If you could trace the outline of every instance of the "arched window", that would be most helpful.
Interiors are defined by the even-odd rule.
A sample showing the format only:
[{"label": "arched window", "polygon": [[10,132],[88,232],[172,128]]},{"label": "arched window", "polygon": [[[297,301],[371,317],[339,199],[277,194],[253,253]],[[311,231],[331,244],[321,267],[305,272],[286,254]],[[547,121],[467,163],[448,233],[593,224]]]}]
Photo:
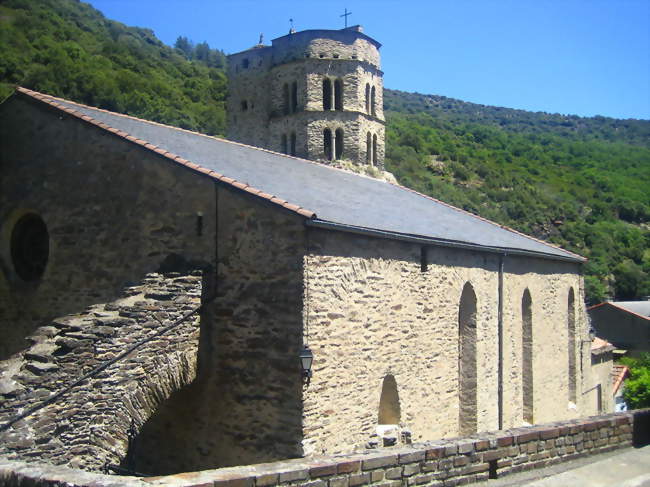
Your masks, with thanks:
[{"label": "arched window", "polygon": [[530,293],[527,288],[523,294],[521,303],[522,325],[522,395],[523,421],[532,424],[534,423],[533,408],[533,334],[532,311],[532,301]]},{"label": "arched window", "polygon": [[40,279],[44,272],[49,258],[49,233],[45,223],[40,216],[33,214],[29,214],[20,218],[16,223],[11,233],[10,246],[11,257],[15,272],[23,281],[34,281]]},{"label": "arched window", "polygon": [[370,132],[367,132],[366,143],[366,161],[368,164],[372,164],[372,136]]},{"label": "arched window", "polygon": [[330,78],[323,78],[323,110],[332,110],[332,86]]},{"label": "arched window", "polygon": [[373,165],[377,165],[378,158],[377,153],[377,136],[375,133],[373,136],[372,155],[372,159]]},{"label": "arched window", "polygon": [[290,113],[290,99],[289,86],[286,82],[283,86],[283,111],[284,115],[286,115]]},{"label": "arched window", "polygon": [[288,154],[287,137],[286,133],[281,136],[281,152],[284,154]]},{"label": "arched window", "polygon": [[370,85],[367,83],[365,87],[365,109],[366,113],[370,114]]},{"label": "arched window", "polygon": [[328,160],[332,160],[333,156],[332,145],[332,133],[330,129],[326,128],[323,133],[323,145],[325,158]]},{"label": "arched window", "polygon": [[296,154],[296,136],[295,132],[292,132],[290,138],[290,154],[293,156],[297,155]]},{"label": "arched window", "polygon": [[248,109],[248,102],[246,100],[242,100],[241,103],[241,110],[243,111],[247,111]]},{"label": "arched window", "polygon": [[336,79],[334,83],[334,92],[335,106],[335,110],[343,110],[343,81],[340,79]]},{"label": "arched window", "polygon": [[371,114],[374,116],[376,116],[376,90],[374,86],[371,89]]},{"label": "arched window", "polygon": [[398,391],[396,381],[393,375],[387,375],[383,380],[379,406],[378,424],[382,425],[387,424],[391,425],[400,423],[400,405]]},{"label": "arched window", "polygon": [[294,81],[292,84],[291,91],[291,112],[294,113],[297,111],[298,101],[298,95],[297,82]]},{"label": "arched window", "polygon": [[570,288],[568,296],[567,324],[568,330],[568,377],[569,401],[576,403],[577,401],[577,379],[575,332],[575,298],[573,288]]},{"label": "arched window", "polygon": [[459,375],[459,435],[467,435],[476,433],[477,429],[477,370],[476,345],[477,321],[476,317],[477,309],[477,299],[472,286],[469,282],[464,285],[460,300],[458,317],[459,331],[458,367]]},{"label": "arched window", "polygon": [[335,159],[341,159],[343,155],[344,147],[344,134],[343,130],[339,128],[335,132]]}]

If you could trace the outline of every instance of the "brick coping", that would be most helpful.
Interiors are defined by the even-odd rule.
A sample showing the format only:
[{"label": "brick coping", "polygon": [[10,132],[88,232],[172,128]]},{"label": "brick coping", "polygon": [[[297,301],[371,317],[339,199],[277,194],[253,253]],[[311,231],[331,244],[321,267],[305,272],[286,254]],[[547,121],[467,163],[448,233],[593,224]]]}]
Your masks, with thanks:
[{"label": "brick coping", "polygon": [[650,421],[650,409],[645,409],[493,432],[479,433],[470,437],[446,439],[407,446],[369,450],[357,453],[294,459],[276,462],[143,478],[108,475],[77,470],[66,467],[15,461],[0,457],[0,485],[11,487],[20,485],[49,486],[56,485],[106,487],[112,486],[141,487],[167,486],[182,487],[267,487],[284,485],[312,487],[354,487],[362,485],[374,485],[378,487],[398,487],[404,485],[451,486],[475,482],[512,473],[540,468],[586,456],[632,446],[637,424],[640,430]]}]

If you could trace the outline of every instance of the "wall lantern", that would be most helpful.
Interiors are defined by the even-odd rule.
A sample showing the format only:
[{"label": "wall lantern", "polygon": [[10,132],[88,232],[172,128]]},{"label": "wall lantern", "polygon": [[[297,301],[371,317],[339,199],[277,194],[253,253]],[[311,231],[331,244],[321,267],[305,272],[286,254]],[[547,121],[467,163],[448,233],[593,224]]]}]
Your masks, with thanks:
[{"label": "wall lantern", "polygon": [[308,346],[305,346],[301,352],[299,356],[302,370],[303,382],[308,385],[312,376],[312,370],[311,370],[313,359],[313,355],[311,351]]}]

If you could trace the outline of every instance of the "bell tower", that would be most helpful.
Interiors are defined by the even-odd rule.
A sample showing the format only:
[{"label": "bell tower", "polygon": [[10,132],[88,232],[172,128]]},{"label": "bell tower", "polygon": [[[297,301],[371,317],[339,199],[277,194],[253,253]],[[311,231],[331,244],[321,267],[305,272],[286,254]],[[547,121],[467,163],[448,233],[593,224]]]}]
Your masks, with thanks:
[{"label": "bell tower", "polygon": [[383,73],[380,69],[379,43],[363,33],[361,26],[353,26],[338,30],[308,30],[289,34],[272,40],[271,46],[259,44],[245,51],[230,55],[228,71],[230,84],[228,103],[229,139],[283,153],[343,167],[350,166],[384,169],[384,144],[385,124],[383,110]]}]

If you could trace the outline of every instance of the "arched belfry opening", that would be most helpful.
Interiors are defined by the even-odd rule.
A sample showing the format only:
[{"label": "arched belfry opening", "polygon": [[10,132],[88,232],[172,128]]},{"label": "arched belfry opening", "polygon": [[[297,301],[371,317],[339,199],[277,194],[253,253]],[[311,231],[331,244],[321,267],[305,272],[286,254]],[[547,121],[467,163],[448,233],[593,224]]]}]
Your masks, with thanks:
[{"label": "arched belfry opening", "polygon": [[322,92],[323,110],[332,110],[332,81],[328,78],[324,78],[322,85]]},{"label": "arched belfry opening", "polygon": [[283,107],[282,105],[283,113],[284,115],[288,115],[290,112],[290,97],[289,86],[286,82],[283,86]]},{"label": "arched belfry opening", "polygon": [[567,311],[568,353],[568,399],[575,404],[577,401],[577,385],[576,348],[576,342],[575,337],[576,333],[575,326],[575,297],[573,288],[569,288],[567,303],[568,307]]},{"label": "arched belfry opening", "polygon": [[472,285],[468,282],[464,285],[460,300],[458,317],[459,331],[458,370],[459,378],[459,435],[469,435],[477,432],[477,371],[476,348],[477,324],[477,299]]},{"label": "arched belfry opening", "polygon": [[339,128],[335,132],[335,160],[339,160],[343,157],[344,147],[344,134],[343,130]]},{"label": "arched belfry opening", "polygon": [[396,380],[394,376],[389,374],[384,377],[382,387],[379,404],[378,423],[380,425],[398,425],[400,422],[400,404]]},{"label": "arched belfry opening", "polygon": [[335,106],[335,110],[343,110],[343,81],[340,79],[336,79],[334,83],[334,94]]},{"label": "arched belfry opening", "polygon": [[372,86],[371,91],[371,112],[372,116],[376,116],[376,90],[375,86]]},{"label": "arched belfry opening", "polygon": [[366,143],[366,161],[368,164],[372,164],[372,136],[370,132],[367,132]]},{"label": "arched belfry opening", "polygon": [[533,407],[533,332],[532,309],[532,300],[530,292],[527,288],[523,293],[521,305],[522,325],[522,397],[523,421],[530,424],[534,424]]},{"label": "arched belfry opening", "polygon": [[369,114],[370,112],[370,86],[367,82],[365,88],[365,112]]},{"label": "arched belfry opening", "polygon": [[326,128],[323,133],[323,145],[324,155],[327,160],[333,160],[333,148],[332,131],[328,128]]}]

